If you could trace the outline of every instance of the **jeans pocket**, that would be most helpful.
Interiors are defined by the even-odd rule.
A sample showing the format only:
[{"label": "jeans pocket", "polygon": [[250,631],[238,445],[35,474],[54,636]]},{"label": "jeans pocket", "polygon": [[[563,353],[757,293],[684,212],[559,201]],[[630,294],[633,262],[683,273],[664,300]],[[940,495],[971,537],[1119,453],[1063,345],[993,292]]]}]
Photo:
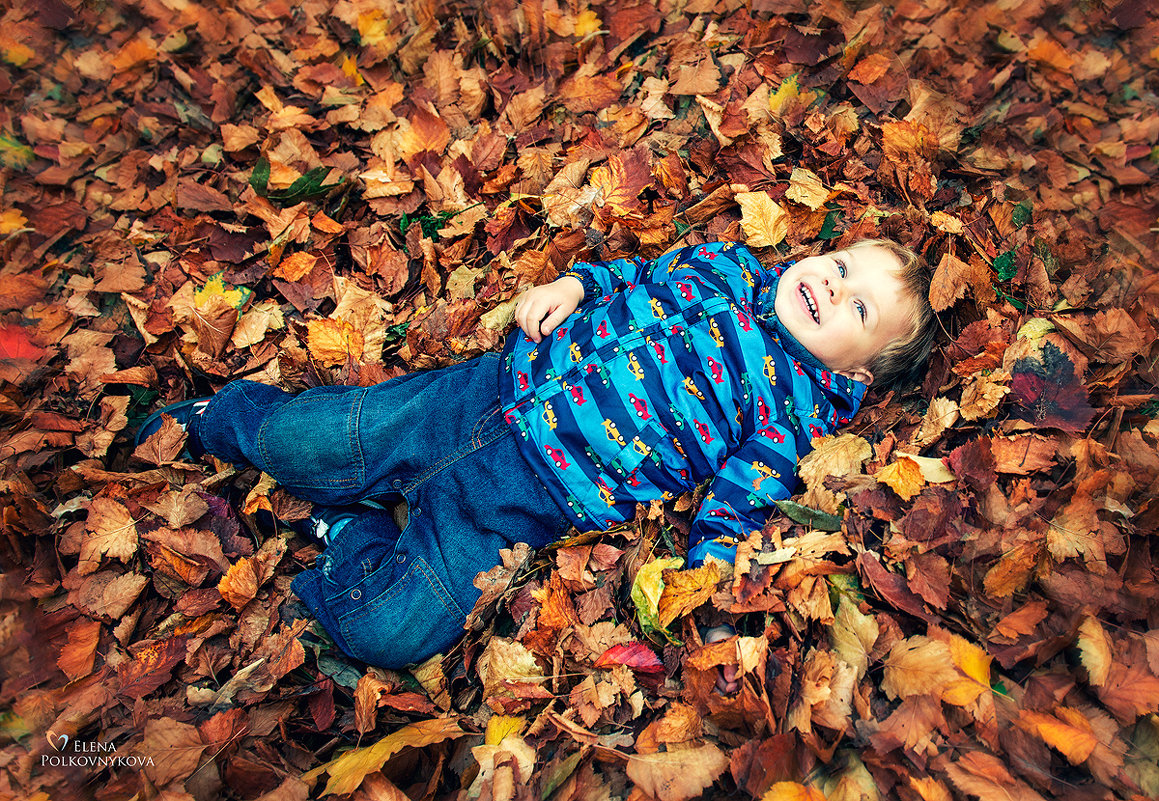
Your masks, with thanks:
[{"label": "jeans pocket", "polygon": [[259,451],[264,464],[256,465],[272,475],[291,492],[295,490],[317,490],[350,491],[364,487],[366,480],[365,460],[359,434],[359,423],[365,391],[351,387],[317,387],[295,397],[273,412],[263,422],[257,436]]},{"label": "jeans pocket", "polygon": [[463,626],[467,616],[452,597],[445,584],[422,558],[412,557],[405,572],[396,578],[389,564],[381,568],[346,594],[349,599],[357,592],[368,598],[366,603],[340,616],[340,632],[352,655],[371,665],[393,669],[424,660],[450,646],[464,633]]}]

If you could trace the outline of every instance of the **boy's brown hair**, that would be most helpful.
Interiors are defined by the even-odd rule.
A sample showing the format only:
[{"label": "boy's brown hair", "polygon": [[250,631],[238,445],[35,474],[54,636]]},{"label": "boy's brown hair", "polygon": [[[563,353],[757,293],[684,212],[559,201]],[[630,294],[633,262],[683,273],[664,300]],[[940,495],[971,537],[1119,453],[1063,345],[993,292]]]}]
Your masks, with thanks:
[{"label": "boy's brown hair", "polygon": [[913,300],[913,311],[908,332],[888,345],[876,355],[868,366],[873,376],[873,389],[900,389],[909,384],[919,382],[924,374],[925,364],[932,350],[938,326],[936,314],[928,301],[931,277],[927,266],[921,256],[911,249],[891,240],[865,239],[852,244],[849,249],[875,246],[887,251],[898,260],[900,268],[897,274]]}]

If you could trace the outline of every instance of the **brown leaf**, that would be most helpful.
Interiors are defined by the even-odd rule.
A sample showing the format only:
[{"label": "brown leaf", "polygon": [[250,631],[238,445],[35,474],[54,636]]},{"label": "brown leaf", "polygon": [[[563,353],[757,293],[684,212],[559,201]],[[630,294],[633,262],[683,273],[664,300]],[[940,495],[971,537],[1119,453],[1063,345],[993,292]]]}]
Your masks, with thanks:
[{"label": "brown leaf", "polygon": [[163,787],[174,781],[183,780],[192,775],[200,763],[202,754],[206,747],[201,738],[196,727],[167,717],[147,720],[144,727],[144,741],[134,750],[142,759],[149,758],[142,770],[156,786]]},{"label": "brown leaf", "polygon": [[186,430],[171,415],[165,414],[161,417],[161,427],[139,444],[133,452],[133,457],[154,465],[160,465],[175,460],[182,450],[186,441]]},{"label": "brown leaf", "polygon": [[106,497],[96,497],[91,503],[85,524],[86,534],[81,541],[79,571],[82,575],[93,573],[99,569],[102,558],[108,557],[127,562],[136,553],[138,546],[136,522],[123,504]]},{"label": "brown leaf", "polygon": [[100,621],[78,620],[68,629],[68,642],[62,649],[57,661],[58,666],[72,681],[88,675],[92,672],[101,630]]},{"label": "brown leaf", "polygon": [[698,747],[661,753],[632,755],[628,756],[627,775],[642,790],[659,801],[687,801],[698,796],[715,782],[728,766],[728,759],[719,748],[710,743]]}]

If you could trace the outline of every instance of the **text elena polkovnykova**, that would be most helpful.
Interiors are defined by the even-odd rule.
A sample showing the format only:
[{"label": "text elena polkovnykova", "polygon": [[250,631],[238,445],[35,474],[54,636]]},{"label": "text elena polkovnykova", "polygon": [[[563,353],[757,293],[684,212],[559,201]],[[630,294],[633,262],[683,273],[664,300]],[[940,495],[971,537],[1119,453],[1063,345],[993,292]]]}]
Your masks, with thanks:
[{"label": "text elena polkovnykova", "polygon": [[89,768],[122,767],[137,768],[155,766],[152,756],[124,755],[118,754],[114,743],[97,741],[73,740],[66,734],[54,735],[48,732],[47,739],[54,752],[44,753],[41,757],[41,766]]}]

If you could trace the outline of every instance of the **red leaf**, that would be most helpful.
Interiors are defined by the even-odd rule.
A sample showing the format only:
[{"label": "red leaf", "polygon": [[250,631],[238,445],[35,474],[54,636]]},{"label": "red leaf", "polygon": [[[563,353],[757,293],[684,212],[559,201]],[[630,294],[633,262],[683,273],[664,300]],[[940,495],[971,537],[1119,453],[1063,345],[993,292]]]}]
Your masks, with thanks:
[{"label": "red leaf", "polygon": [[625,665],[638,671],[646,673],[656,673],[663,672],[664,668],[663,664],[654,652],[641,642],[613,646],[603,653],[595,663],[596,667],[606,668],[618,665]]}]

